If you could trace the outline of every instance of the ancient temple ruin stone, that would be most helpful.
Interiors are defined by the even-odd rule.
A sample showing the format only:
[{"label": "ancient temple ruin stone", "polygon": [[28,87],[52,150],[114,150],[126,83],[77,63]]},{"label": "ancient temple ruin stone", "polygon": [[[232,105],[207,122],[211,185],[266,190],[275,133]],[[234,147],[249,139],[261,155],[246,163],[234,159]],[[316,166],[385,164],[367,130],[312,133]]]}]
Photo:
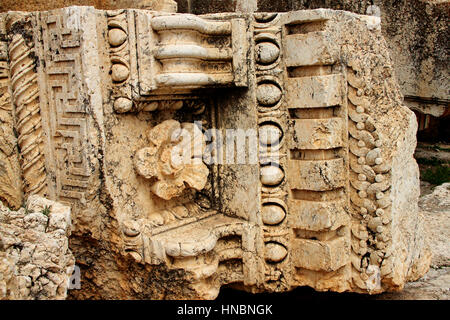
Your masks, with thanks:
[{"label": "ancient temple ruin stone", "polygon": [[65,299],[68,292],[70,278],[74,269],[75,259],[68,247],[68,238],[71,224],[70,215],[70,207],[43,198],[37,195],[32,195],[28,199],[26,204],[17,211],[12,211],[0,203],[0,299],[18,299],[22,300],[37,299]]},{"label": "ancient temple ruin stone", "polygon": [[[428,270],[430,255],[422,236],[422,223],[417,207],[419,192],[418,168],[413,156],[417,126],[413,113],[403,105],[383,37],[380,32],[378,18],[324,9],[283,13],[226,13],[197,16],[135,9],[104,11],[88,7],[72,7],[42,12],[12,12],[0,14],[3,81],[2,110],[7,114],[2,138],[16,129],[18,149],[1,147],[7,165],[0,178],[10,180],[11,187],[1,191],[0,197],[11,206],[36,193],[72,207],[73,231],[70,244],[81,272],[81,289],[70,292],[76,298],[143,298],[162,299],[189,298],[214,299],[223,285],[253,292],[280,292],[307,285],[321,291],[372,293],[401,290],[405,283],[421,277]],[[14,170],[21,172],[24,182],[18,186]]]}]

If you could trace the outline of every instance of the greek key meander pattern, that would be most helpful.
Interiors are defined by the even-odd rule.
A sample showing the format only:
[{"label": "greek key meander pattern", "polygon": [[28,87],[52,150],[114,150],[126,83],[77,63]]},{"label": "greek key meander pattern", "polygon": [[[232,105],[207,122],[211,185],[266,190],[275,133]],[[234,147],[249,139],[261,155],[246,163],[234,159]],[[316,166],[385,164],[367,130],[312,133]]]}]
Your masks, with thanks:
[{"label": "greek key meander pattern", "polygon": [[84,190],[88,187],[87,178],[90,174],[84,143],[87,139],[86,103],[80,93],[82,89],[81,78],[82,72],[81,68],[80,31],[72,30],[65,27],[65,15],[51,15],[45,13],[41,15],[40,23],[42,27],[43,49],[45,56],[45,70],[48,86],[48,105],[47,116],[49,120],[51,140],[51,147],[54,152],[57,170],[55,171],[56,177],[56,192],[57,198],[66,201],[80,200],[84,199]]}]

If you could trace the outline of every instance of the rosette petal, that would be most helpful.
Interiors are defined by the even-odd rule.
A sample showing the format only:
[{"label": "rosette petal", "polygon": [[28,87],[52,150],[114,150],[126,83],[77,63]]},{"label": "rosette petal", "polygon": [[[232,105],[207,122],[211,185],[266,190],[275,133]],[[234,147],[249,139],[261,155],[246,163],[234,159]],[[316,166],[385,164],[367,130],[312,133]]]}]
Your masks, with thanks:
[{"label": "rosette petal", "polygon": [[150,179],[158,176],[158,156],[157,158],[158,148],[151,146],[153,147],[148,147],[140,149],[136,154],[134,161],[135,167],[137,172],[145,178]]}]

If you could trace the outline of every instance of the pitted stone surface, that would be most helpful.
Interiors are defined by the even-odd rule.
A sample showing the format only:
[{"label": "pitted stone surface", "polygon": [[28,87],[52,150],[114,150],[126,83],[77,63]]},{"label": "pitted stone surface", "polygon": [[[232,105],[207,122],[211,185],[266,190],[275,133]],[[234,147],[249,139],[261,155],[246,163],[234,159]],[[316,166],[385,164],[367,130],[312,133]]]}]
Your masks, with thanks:
[{"label": "pitted stone surface", "polygon": [[[50,11],[0,14],[5,37],[0,38],[2,46],[9,54],[0,56],[3,91],[2,110],[6,110],[3,138],[17,130],[17,149],[0,140],[4,167],[0,177],[5,182],[0,194],[12,207],[24,197],[32,204],[36,193],[71,206],[73,221],[71,248],[80,266],[83,288],[72,293],[74,298],[215,299],[222,285],[231,284],[251,292],[279,292],[306,285],[321,291],[376,293],[402,290],[404,284],[425,274],[430,262],[417,205],[419,181],[417,165],[413,158],[417,126],[410,110],[404,107],[377,18],[324,9],[263,15],[245,12],[200,16],[133,9],[103,11],[88,7],[70,7]],[[47,204],[44,200],[37,210],[19,219],[25,228],[58,234],[63,242],[68,233],[68,215],[48,218],[41,213]],[[11,267],[5,263],[3,281],[9,283]],[[22,173],[23,181],[14,181],[14,170]],[[41,277],[41,271],[30,268],[31,277]],[[29,293],[40,298],[41,287]]]},{"label": "pitted stone surface", "polygon": [[0,203],[0,238],[1,242],[0,255],[0,283],[2,289],[0,299],[65,299],[67,295],[70,277],[74,269],[75,260],[68,246],[68,237],[71,232],[70,208],[53,201],[35,195],[30,196],[25,206],[17,211],[12,211]]}]

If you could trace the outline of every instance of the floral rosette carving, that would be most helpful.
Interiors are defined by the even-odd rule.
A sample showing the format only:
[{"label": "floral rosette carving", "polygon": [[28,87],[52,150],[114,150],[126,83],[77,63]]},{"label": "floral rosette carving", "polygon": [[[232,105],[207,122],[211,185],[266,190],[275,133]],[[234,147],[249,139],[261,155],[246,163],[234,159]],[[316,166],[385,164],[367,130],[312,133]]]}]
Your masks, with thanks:
[{"label": "floral rosette carving", "polygon": [[135,158],[135,168],[138,174],[151,181],[151,190],[154,194],[163,199],[168,200],[181,195],[187,188],[194,189],[198,191],[202,190],[206,184],[209,171],[207,167],[202,160],[203,152],[206,146],[206,140],[200,129],[193,123],[180,123],[175,120],[167,120],[152,128],[147,135],[151,145],[137,151]]}]

